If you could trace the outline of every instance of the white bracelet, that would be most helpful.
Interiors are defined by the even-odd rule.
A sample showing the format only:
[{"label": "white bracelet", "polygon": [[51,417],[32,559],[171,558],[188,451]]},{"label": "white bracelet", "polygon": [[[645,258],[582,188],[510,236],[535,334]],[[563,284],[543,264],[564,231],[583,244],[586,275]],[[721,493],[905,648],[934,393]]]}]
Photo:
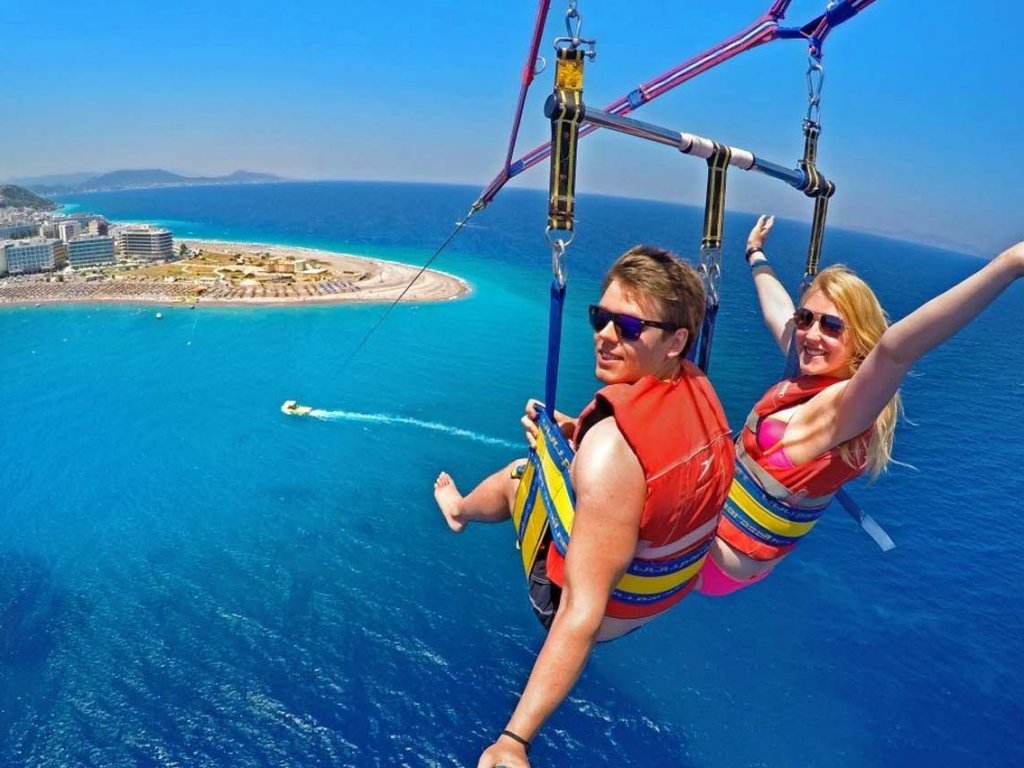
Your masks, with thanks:
[{"label": "white bracelet", "polygon": [[766,266],[769,262],[767,258],[761,251],[752,255],[748,262],[751,269],[754,269],[761,266]]}]

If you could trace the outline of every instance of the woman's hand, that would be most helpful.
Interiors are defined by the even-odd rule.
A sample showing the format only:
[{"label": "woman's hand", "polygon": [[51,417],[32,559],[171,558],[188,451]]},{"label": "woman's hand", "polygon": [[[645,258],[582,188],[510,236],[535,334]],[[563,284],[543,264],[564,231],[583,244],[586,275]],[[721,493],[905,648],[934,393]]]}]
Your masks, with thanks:
[{"label": "woman's hand", "polygon": [[756,249],[762,249],[774,225],[774,215],[761,215],[753,227],[748,235],[747,242],[747,250]]}]

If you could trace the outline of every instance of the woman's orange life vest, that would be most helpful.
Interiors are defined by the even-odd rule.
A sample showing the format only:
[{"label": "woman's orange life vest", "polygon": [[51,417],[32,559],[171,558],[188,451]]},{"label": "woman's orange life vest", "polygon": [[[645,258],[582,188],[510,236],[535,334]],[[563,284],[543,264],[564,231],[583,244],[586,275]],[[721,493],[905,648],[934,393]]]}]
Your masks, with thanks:
[{"label": "woman's orange life vest", "polygon": [[730,502],[719,522],[718,536],[739,552],[755,560],[772,561],[788,553],[809,530],[842,485],[862,474],[866,468],[867,448],[873,430],[870,428],[853,439],[854,455],[862,458],[858,466],[851,466],[844,461],[837,446],[804,464],[788,468],[777,467],[766,460],[766,452],[758,445],[757,432],[760,422],[773,414],[807,401],[841,379],[822,376],[806,376],[782,381],[768,389],[749,414],[736,444],[738,462],[737,475],[744,474],[742,480],[755,482],[768,497],[793,511],[802,510],[810,514],[803,519],[810,521],[796,536],[777,536],[749,516],[741,506]]},{"label": "woman's orange life vest", "polygon": [[[579,446],[591,426],[611,415],[642,466],[647,487],[646,500],[641,517],[637,551],[634,562],[656,563],[693,555],[693,575],[668,594],[653,595],[650,602],[638,603],[633,595],[628,603],[614,591],[606,608],[606,616],[628,619],[651,617],[671,607],[691,591],[708,547],[716,532],[718,517],[731,484],[734,461],[734,449],[725,414],[708,378],[695,366],[687,361],[677,379],[666,381],[648,376],[633,384],[614,384],[601,389],[579,418],[574,441]],[[564,587],[564,556],[552,545],[547,554],[547,573],[554,583]]]}]

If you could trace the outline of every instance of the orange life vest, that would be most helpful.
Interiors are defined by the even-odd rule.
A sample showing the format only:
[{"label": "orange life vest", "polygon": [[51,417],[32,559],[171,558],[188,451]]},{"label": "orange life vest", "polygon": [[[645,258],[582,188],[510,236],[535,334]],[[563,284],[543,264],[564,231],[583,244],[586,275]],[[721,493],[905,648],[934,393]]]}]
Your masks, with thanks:
[{"label": "orange life vest", "polygon": [[[681,560],[693,560],[685,566],[693,575],[666,592],[640,597],[615,589],[606,608],[606,616],[625,619],[644,618],[658,614],[682,599],[691,589],[717,527],[718,517],[731,484],[734,453],[731,435],[723,409],[707,377],[688,361],[677,379],[666,382],[649,376],[635,383],[611,385],[600,390],[579,419],[574,441],[578,446],[592,425],[611,415],[639,461],[644,473],[647,489],[645,505],[641,517],[637,554],[626,576],[633,572],[657,573],[659,568],[679,570]],[[564,587],[564,556],[552,545],[547,552],[547,573],[554,583]]]},{"label": "orange life vest", "polygon": [[737,462],[736,481],[719,523],[718,536],[741,553],[755,560],[772,561],[788,553],[811,528],[827,507],[836,491],[845,483],[863,473],[866,467],[867,448],[872,432],[870,428],[853,440],[854,455],[862,458],[858,467],[846,464],[837,446],[806,463],[789,468],[781,468],[769,463],[757,440],[757,431],[761,420],[773,414],[807,401],[841,379],[821,376],[806,376],[781,381],[769,389],[749,414],[736,444]]}]

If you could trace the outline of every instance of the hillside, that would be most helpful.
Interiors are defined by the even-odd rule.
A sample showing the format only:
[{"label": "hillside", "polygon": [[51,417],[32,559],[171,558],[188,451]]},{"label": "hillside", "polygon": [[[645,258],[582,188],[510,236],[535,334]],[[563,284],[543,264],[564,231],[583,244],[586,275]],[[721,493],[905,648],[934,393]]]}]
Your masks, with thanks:
[{"label": "hillside", "polygon": [[14,185],[0,185],[0,208],[28,208],[45,211],[52,210],[58,207],[55,203],[45,199],[22,187]]}]

